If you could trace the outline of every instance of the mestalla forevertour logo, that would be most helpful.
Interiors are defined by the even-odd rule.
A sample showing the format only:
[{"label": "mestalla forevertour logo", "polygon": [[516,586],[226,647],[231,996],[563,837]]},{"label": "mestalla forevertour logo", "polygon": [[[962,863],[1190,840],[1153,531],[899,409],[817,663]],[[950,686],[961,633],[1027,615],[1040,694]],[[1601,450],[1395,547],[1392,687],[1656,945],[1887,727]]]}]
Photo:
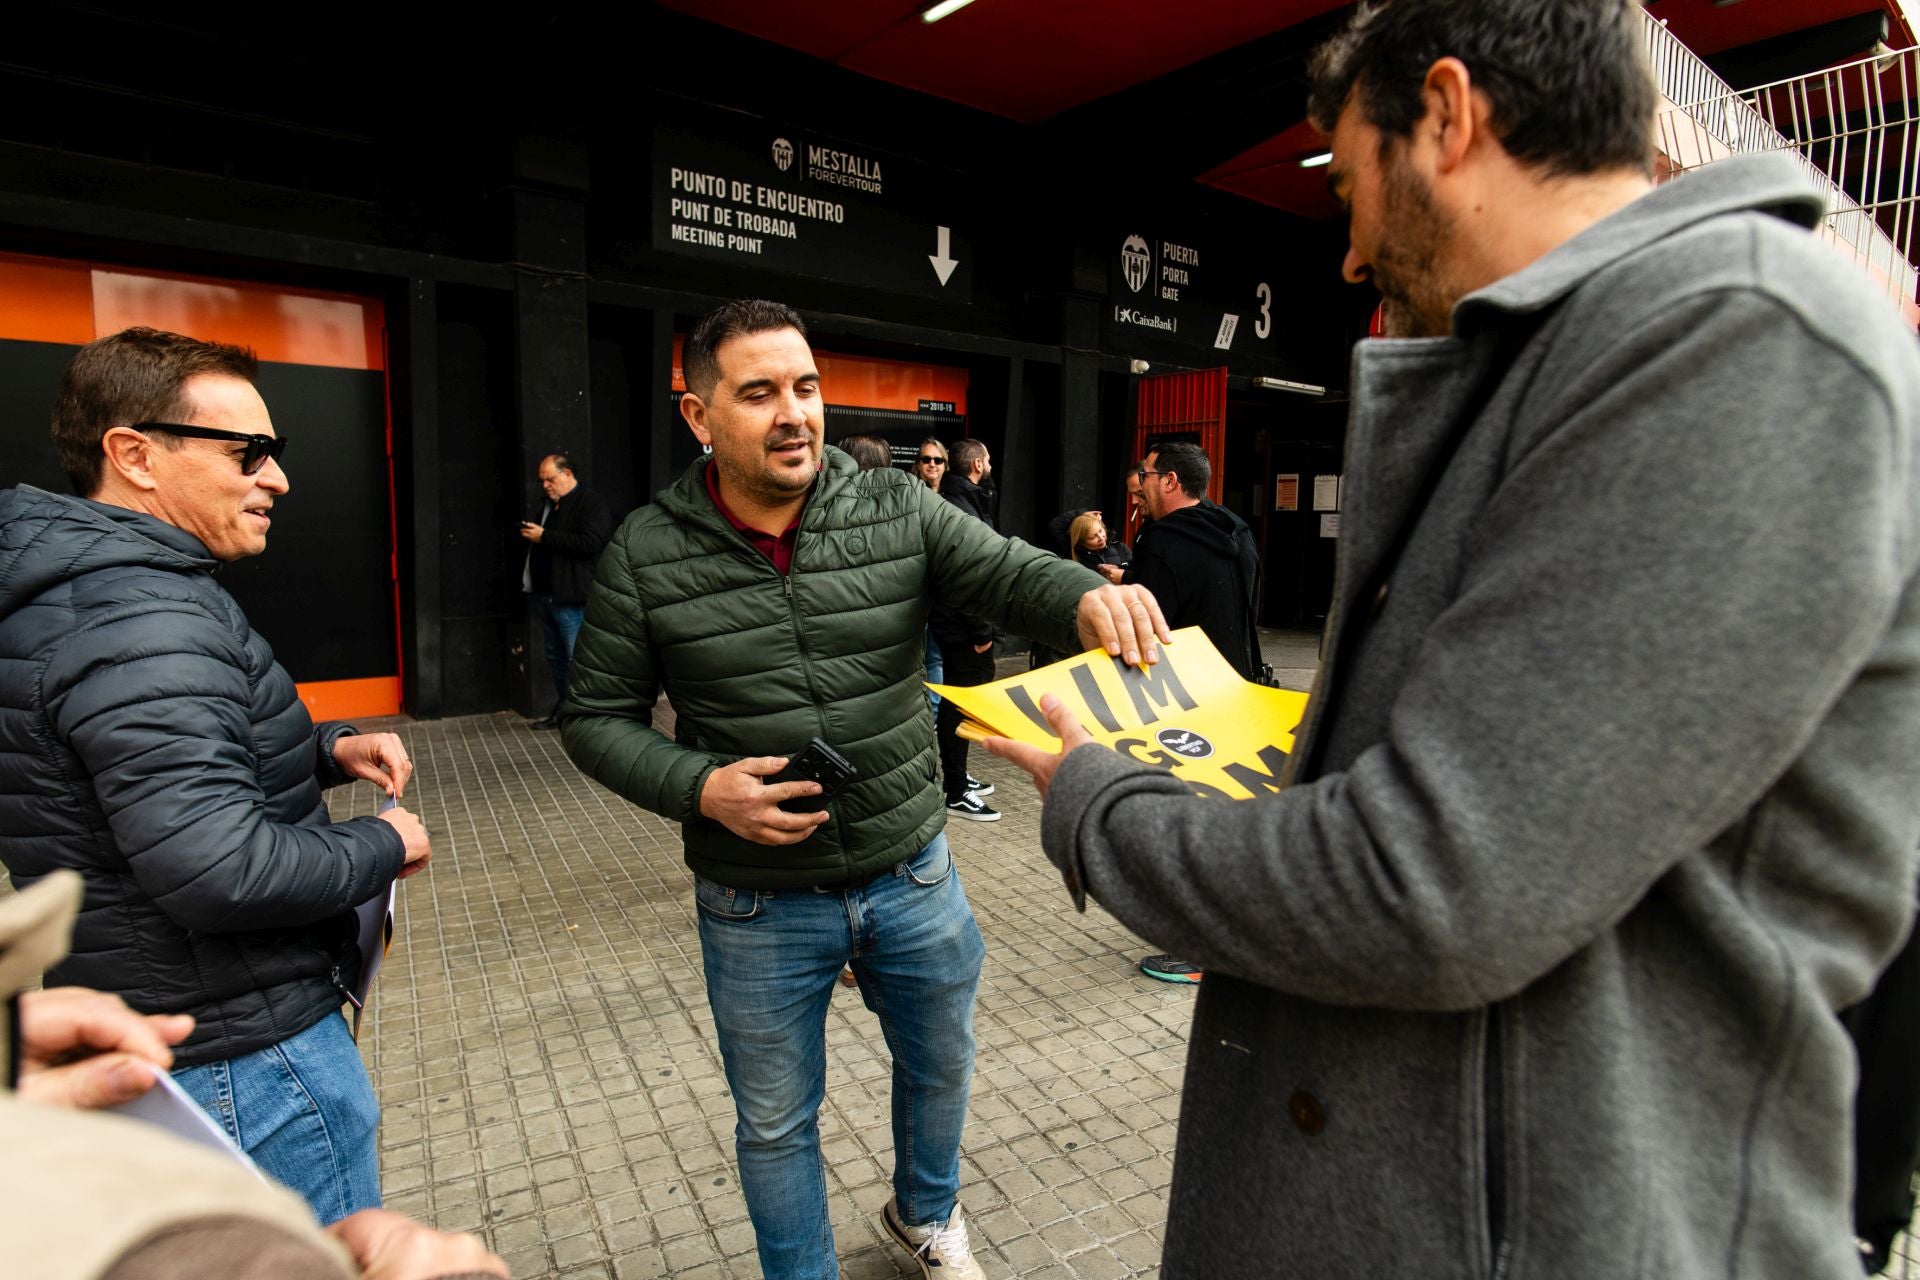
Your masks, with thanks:
[{"label": "mestalla forevertour logo", "polygon": [[859,155],[809,143],[807,149],[807,177],[812,180],[831,183],[878,195],[883,194],[883,169],[880,161]]}]

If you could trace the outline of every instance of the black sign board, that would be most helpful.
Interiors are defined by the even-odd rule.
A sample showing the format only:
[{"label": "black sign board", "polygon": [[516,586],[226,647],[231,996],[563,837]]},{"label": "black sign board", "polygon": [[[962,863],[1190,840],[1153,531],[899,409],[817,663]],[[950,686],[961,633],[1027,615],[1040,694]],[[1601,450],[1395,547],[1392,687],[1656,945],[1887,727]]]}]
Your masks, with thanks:
[{"label": "black sign board", "polygon": [[958,224],[964,176],[920,161],[744,113],[714,111],[697,119],[656,126],[653,134],[652,241],[655,249],[742,267],[825,278],[841,283],[967,304],[972,297],[972,245]]},{"label": "black sign board", "polygon": [[1231,356],[1274,352],[1276,275],[1251,264],[1250,255],[1232,255],[1189,238],[1164,237],[1140,230],[1120,232],[1112,237],[1108,292],[1104,326],[1109,343],[1123,350],[1162,346],[1217,353],[1219,363],[1228,363]]}]

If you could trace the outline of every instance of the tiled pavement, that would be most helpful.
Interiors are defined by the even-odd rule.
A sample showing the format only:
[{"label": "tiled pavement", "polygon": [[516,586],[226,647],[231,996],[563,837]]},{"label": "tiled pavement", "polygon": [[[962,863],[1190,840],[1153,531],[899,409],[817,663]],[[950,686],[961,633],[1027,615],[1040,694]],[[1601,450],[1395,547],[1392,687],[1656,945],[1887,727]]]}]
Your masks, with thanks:
[{"label": "tiled pavement", "polygon": [[[505,714],[393,726],[405,736],[418,770],[406,800],[428,822],[436,850],[430,871],[403,884],[395,943],[379,982],[362,1042],[383,1103],[382,1172],[389,1205],[445,1228],[481,1230],[518,1277],[740,1277],[760,1274],[732,1159],[733,1114],[706,1006],[690,888],[675,827],[616,799],[574,770],[554,737]],[[1149,948],[1096,907],[1076,915],[1038,848],[1038,801],[1024,775],[978,752],[974,773],[997,783],[998,824],[951,823],[948,834],[988,947],[975,1020],[979,1051],[963,1160],[963,1202],[988,1276],[1095,1280],[1149,1274],[1158,1268],[1192,989],[1148,981],[1132,965]],[[837,989],[828,1023],[828,1096],[821,1120],[834,1227],[845,1274],[854,1279],[919,1274],[878,1228],[877,1213],[891,1192],[890,1063],[877,1024],[852,989]],[[1284,680],[1304,688],[1312,673],[1314,636],[1272,636],[1267,647]],[[333,792],[336,818],[370,811],[376,793],[363,786]]]},{"label": "tiled pavement", "polygon": [[[446,1228],[481,1230],[518,1277],[752,1277],[760,1274],[731,1158],[732,1113],[705,1004],[690,890],[675,829],[591,784],[565,761],[555,737],[500,715],[397,725],[420,768],[407,799],[428,821],[437,851],[430,871],[403,884],[397,932],[362,1041],[383,1102],[382,1169],[389,1205]],[[982,752],[973,771],[996,782],[1000,824],[952,823],[954,852],[988,946],[977,1014],[979,1057],[963,1159],[964,1199],[987,1276],[1068,1280],[1153,1274],[1159,1260],[1192,989],[1148,982],[1131,967],[1146,946],[1098,909],[1076,916],[1038,850],[1037,801],[1024,779]],[[828,1099],[821,1119],[835,1231],[846,1276],[859,1280],[919,1274],[876,1227],[890,1172],[889,1064],[877,1026],[853,990],[837,989],[828,1021]],[[1264,646],[1284,685],[1306,689],[1316,664],[1314,635],[1266,633]],[[337,817],[371,811],[372,789],[361,786],[332,793]],[[1909,1236],[1889,1275],[1920,1277]]]}]

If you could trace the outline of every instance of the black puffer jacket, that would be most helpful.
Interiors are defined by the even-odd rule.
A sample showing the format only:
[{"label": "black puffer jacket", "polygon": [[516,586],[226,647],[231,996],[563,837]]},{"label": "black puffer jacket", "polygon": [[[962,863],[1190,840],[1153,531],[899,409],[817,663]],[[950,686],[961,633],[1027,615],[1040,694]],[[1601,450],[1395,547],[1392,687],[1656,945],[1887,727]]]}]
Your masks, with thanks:
[{"label": "black puffer jacket", "polygon": [[393,827],[370,817],[329,825],[320,788],[345,780],[332,767],[331,746],[350,726],[312,725],[291,680],[211,573],[218,565],[194,536],[147,515],[25,487],[0,492],[0,857],[19,888],[62,866],[81,872],[87,890],[70,957],[48,973],[48,985],[81,984],[118,993],[138,1010],[193,1013],[199,1023],[175,1058],[181,1066],[230,1058],[283,1041],[340,1006],[333,970],[350,983],[354,970],[348,910],[384,889],[401,868],[403,844]]},{"label": "black puffer jacket", "polygon": [[1252,613],[1255,587],[1259,574],[1259,556],[1251,531],[1236,514],[1210,501],[1206,500],[1171,512],[1139,533],[1123,582],[1142,585],[1153,593],[1171,627],[1200,626],[1222,655],[1244,678],[1253,679],[1262,661]]}]

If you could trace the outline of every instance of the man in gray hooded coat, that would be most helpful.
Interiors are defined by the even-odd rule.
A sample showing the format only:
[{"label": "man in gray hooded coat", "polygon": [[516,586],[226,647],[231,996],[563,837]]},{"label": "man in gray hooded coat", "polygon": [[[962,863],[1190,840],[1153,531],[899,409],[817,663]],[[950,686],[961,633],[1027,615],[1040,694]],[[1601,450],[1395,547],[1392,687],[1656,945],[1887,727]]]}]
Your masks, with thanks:
[{"label": "man in gray hooded coat", "polygon": [[1202,965],[1166,1237],[1164,1276],[1755,1277],[1858,1277],[1847,1204],[1853,1059],[1835,1011],[1859,999],[1909,927],[1920,816],[1919,355],[1892,302],[1811,234],[1822,210],[1791,158],[1730,159],[1652,189],[1644,16],[1629,0],[1399,0],[1365,8],[1315,63],[1315,115],[1333,134],[1332,185],[1352,214],[1347,276],[1379,286],[1396,339],[1363,343],[1354,362],[1340,559],[1324,661],[1283,792],[1240,804],[1191,797],[1177,778],[1093,745],[1056,704],[1063,756],[997,742],[1047,789],[1042,838],[1076,901],[1090,894],[1143,936]]}]

